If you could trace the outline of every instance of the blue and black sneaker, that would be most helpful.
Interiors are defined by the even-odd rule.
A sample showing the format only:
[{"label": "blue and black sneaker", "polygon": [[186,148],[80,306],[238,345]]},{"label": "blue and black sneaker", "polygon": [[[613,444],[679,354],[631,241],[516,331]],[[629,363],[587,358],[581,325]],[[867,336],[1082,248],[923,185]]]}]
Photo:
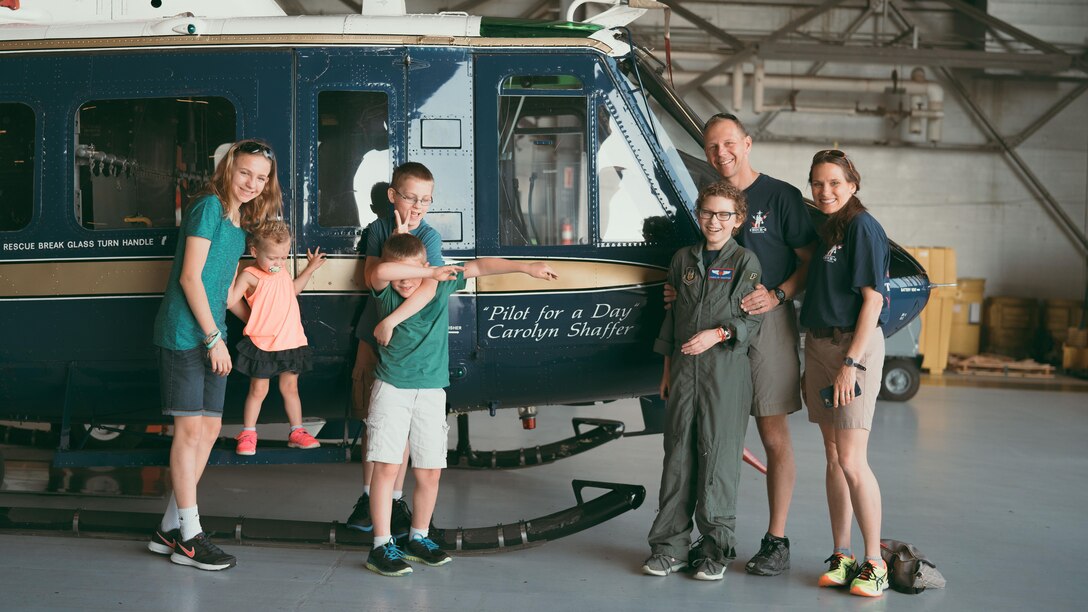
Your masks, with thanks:
[{"label": "blue and black sneaker", "polygon": [[453,559],[432,540],[426,537],[417,535],[413,538],[402,541],[405,557],[409,560],[423,563],[429,566],[436,567],[445,565]]},{"label": "blue and black sneaker", "polygon": [[357,499],[357,501],[352,512],[347,520],[346,525],[349,528],[361,531],[368,532],[372,531],[373,525],[369,509],[369,495],[365,493]]},{"label": "blue and black sneaker", "polygon": [[390,540],[387,544],[372,549],[367,558],[366,568],[384,576],[396,577],[411,574],[414,570],[405,560],[405,552],[398,547],[395,540]]}]

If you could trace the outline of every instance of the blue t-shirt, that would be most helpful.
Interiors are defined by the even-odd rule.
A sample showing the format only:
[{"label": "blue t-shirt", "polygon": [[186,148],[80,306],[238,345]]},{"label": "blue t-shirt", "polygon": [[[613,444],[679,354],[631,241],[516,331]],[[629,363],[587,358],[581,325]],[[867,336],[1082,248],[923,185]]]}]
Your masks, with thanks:
[{"label": "blue t-shirt", "polygon": [[889,275],[890,251],[887,236],[878,221],[867,212],[862,212],[849,223],[842,244],[826,245],[821,239],[809,269],[806,292],[801,317],[802,324],[807,327],[855,327],[862,304],[861,287],[874,287],[884,298],[878,322],[882,325],[887,322],[889,315]]},{"label": "blue t-shirt", "polygon": [[[438,282],[435,296],[418,312],[396,326],[388,345],[379,347],[380,360],[375,372],[375,377],[400,389],[436,389],[449,387],[449,319],[448,300],[452,293],[467,286],[463,273],[459,273],[456,280]],[[380,291],[371,293],[377,300],[379,316],[385,318],[406,300],[390,284]]]},{"label": "blue t-shirt", "polygon": [[772,289],[778,287],[793,274],[797,266],[797,257],[794,251],[817,240],[817,234],[799,190],[788,183],[761,173],[745,191],[748,210],[747,220],[737,238],[738,243],[756,254],[763,271],[762,285]]},{"label": "blue t-shirt", "polygon": [[162,302],[154,324],[153,341],[155,345],[172,350],[188,350],[201,345],[205,334],[195,319],[179,282],[186,250],[187,238],[191,236],[207,238],[211,243],[201,276],[211,312],[217,327],[226,336],[226,304],[229,288],[237,270],[239,260],[245,250],[245,232],[223,216],[221,201],[215,195],[205,195],[194,201],[185,213],[178,235],[178,241],[171,271]]},{"label": "blue t-shirt", "polygon": [[[365,230],[367,235],[365,252],[365,256],[381,257],[383,245],[388,238],[392,235],[395,228],[395,220],[391,218],[379,218],[369,224]],[[427,224],[425,220],[421,220],[419,225],[409,232],[421,240],[426,248],[428,261],[431,266],[441,266],[445,264],[441,254],[442,240],[437,230]]]}]

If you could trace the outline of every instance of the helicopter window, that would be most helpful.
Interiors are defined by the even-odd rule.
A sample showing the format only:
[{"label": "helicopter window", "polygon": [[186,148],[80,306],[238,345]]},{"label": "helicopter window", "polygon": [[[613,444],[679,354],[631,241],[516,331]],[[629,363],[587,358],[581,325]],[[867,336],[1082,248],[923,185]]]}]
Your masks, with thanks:
[{"label": "helicopter window", "polygon": [[616,122],[605,106],[598,106],[597,128],[598,132],[598,148],[596,154],[600,209],[600,241],[607,243],[632,243],[647,242],[672,244],[673,240],[673,226],[659,198],[662,191],[659,184],[651,185],[638,160]]},{"label": "helicopter window", "polygon": [[174,227],[180,224],[182,206],[205,186],[214,172],[214,153],[218,145],[235,141],[236,112],[228,100],[216,97],[171,97],[142,99],[90,101],[81,106],[76,116],[75,168],[76,180],[76,214],[81,226],[92,230],[134,228]]},{"label": "helicopter window", "polygon": [[423,149],[442,148],[458,149],[462,147],[461,137],[461,121],[457,119],[421,119],[421,145]]},{"label": "helicopter window", "polygon": [[376,218],[393,214],[387,195],[388,182],[392,174],[392,164],[389,143],[388,96],[384,92],[364,91],[324,91],[318,94],[318,176],[319,196],[318,223],[325,227],[364,227]]},{"label": "helicopter window", "polygon": [[582,96],[512,96],[502,95],[499,103],[500,244],[511,246],[585,244],[589,242],[589,224],[587,200],[586,98]]},{"label": "helicopter window", "polygon": [[26,105],[14,103],[0,103],[0,231],[18,230],[28,225],[32,214],[33,190],[33,178],[35,163],[34,135],[36,123],[33,111]]}]

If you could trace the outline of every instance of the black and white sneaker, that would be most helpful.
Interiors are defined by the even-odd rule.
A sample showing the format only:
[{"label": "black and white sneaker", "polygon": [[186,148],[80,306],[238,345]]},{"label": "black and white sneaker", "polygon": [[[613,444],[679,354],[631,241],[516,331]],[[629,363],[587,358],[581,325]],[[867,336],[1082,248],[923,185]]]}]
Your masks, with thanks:
[{"label": "black and white sneaker", "polygon": [[396,540],[390,540],[387,544],[372,549],[368,556],[366,568],[384,576],[396,577],[411,574],[414,570],[405,560],[405,554],[403,550],[397,547]]},{"label": "black and white sneaker", "polygon": [[414,539],[406,539],[400,543],[403,547],[405,558],[409,560],[423,563],[429,566],[436,567],[449,563],[452,559],[446,552],[441,550],[439,546],[431,539],[417,535]]},{"label": "black and white sneaker", "polygon": [[148,545],[148,549],[152,552],[163,555],[171,555],[175,549],[176,542],[180,537],[180,529],[175,529],[164,532],[158,527],[151,536]]},{"label": "black and white sneaker", "polygon": [[178,540],[170,559],[175,564],[192,566],[204,570],[214,571],[226,569],[236,565],[236,558],[224,552],[209,540],[202,531],[189,540],[185,541]]},{"label": "black and white sneaker", "polygon": [[760,550],[746,565],[746,571],[750,574],[764,576],[772,576],[777,575],[790,567],[790,560],[789,539],[784,537],[780,538],[767,533],[762,540]]},{"label": "black and white sneaker", "polygon": [[402,538],[408,535],[411,527],[412,519],[412,512],[404,498],[393,500],[390,523],[391,532],[392,538]]},{"label": "black and white sneaker", "polygon": [[352,512],[347,520],[346,525],[349,528],[361,531],[368,532],[372,531],[373,525],[369,509],[369,495],[365,493],[357,499],[357,501]]}]

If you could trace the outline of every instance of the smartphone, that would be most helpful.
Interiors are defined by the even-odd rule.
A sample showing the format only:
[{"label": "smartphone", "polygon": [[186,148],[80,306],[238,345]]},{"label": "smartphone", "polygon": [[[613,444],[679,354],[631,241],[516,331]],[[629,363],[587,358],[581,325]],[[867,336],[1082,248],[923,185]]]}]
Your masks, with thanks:
[{"label": "smartphone", "polygon": [[[834,400],[833,396],[834,390],[834,385],[821,389],[819,392],[821,398],[822,398],[825,408],[834,408]],[[862,391],[858,382],[856,380],[855,385],[855,397],[860,396]]]}]

